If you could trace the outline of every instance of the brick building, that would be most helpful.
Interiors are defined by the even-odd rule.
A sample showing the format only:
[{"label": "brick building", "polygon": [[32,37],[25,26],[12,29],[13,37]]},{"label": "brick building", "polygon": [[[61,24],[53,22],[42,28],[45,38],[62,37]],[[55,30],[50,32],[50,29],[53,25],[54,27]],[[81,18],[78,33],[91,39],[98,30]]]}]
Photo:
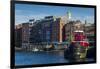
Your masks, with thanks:
[{"label": "brick building", "polygon": [[54,16],[45,16],[47,17],[42,18],[44,19],[38,20],[35,22],[33,27],[32,27],[30,39],[30,43],[34,43],[32,44],[37,43],[50,43],[48,44],[55,42],[62,42],[62,38],[63,26],[64,24],[62,20],[60,19],[62,18],[54,18]]},{"label": "brick building", "polygon": [[21,23],[23,24],[16,25],[15,32],[15,46],[25,48],[28,46],[29,46],[29,42],[30,32],[32,25],[31,23]]}]

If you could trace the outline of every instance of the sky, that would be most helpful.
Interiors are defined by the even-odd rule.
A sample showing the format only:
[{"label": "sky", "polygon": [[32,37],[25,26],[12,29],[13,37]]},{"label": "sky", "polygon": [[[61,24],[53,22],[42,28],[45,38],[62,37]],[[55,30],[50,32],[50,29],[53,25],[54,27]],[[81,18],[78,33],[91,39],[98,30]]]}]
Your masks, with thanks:
[{"label": "sky", "polygon": [[67,16],[67,12],[70,11],[72,16],[71,15],[71,20],[81,20],[83,23],[86,19],[88,23],[94,23],[94,8],[90,8],[76,7],[61,6],[55,6],[41,5],[34,5],[30,4],[32,5],[28,4],[16,4],[15,7],[15,24],[20,24],[21,23],[28,22],[30,18],[31,19],[36,19],[34,20],[42,19],[46,16],[50,16],[48,15],[53,16],[51,15],[56,16]]}]

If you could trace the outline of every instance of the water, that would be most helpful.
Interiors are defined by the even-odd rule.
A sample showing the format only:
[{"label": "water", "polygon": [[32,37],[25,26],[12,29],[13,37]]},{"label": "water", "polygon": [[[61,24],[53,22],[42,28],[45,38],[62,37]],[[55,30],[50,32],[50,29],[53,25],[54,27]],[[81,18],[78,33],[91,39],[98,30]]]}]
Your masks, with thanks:
[{"label": "water", "polygon": [[63,51],[59,51],[47,52],[26,52],[18,51],[20,52],[16,51],[15,56],[15,65],[31,65],[40,64],[44,64],[57,63],[68,63],[68,60],[64,59],[64,52]]},{"label": "water", "polygon": [[[42,64],[46,64],[59,63],[69,63],[72,61],[68,61],[67,59],[64,59],[64,52],[63,51],[59,51],[45,52],[30,52],[20,51],[16,51],[15,54],[15,65],[33,65]],[[87,61],[85,62],[94,61],[94,59],[88,59],[88,58],[85,60],[81,62]]]}]

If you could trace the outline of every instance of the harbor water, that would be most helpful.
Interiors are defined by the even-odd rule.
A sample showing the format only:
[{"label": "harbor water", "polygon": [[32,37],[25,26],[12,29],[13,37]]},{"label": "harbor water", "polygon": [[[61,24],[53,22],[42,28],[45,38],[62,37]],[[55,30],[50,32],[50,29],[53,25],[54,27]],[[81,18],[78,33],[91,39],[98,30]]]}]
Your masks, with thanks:
[{"label": "harbor water", "polygon": [[[18,65],[32,65],[45,64],[59,63],[70,63],[70,61],[66,59],[64,59],[64,51],[62,50],[60,51],[46,51],[38,52],[34,52],[20,51],[16,51],[15,54],[15,63],[16,67]],[[92,59],[87,59],[84,61],[95,61]]]},{"label": "harbor water", "polygon": [[15,54],[15,65],[31,65],[40,64],[44,64],[57,63],[68,63],[68,60],[64,59],[64,52],[62,51],[55,51],[41,52],[30,52],[20,51],[16,51]]}]

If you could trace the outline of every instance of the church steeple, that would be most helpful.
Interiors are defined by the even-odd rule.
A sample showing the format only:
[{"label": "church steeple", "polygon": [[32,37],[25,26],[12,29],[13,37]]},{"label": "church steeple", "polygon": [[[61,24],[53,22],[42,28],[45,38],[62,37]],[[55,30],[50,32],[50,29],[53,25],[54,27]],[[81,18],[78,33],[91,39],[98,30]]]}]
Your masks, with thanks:
[{"label": "church steeple", "polygon": [[68,9],[67,16],[69,21],[71,19],[71,15],[72,15],[70,11]]}]

